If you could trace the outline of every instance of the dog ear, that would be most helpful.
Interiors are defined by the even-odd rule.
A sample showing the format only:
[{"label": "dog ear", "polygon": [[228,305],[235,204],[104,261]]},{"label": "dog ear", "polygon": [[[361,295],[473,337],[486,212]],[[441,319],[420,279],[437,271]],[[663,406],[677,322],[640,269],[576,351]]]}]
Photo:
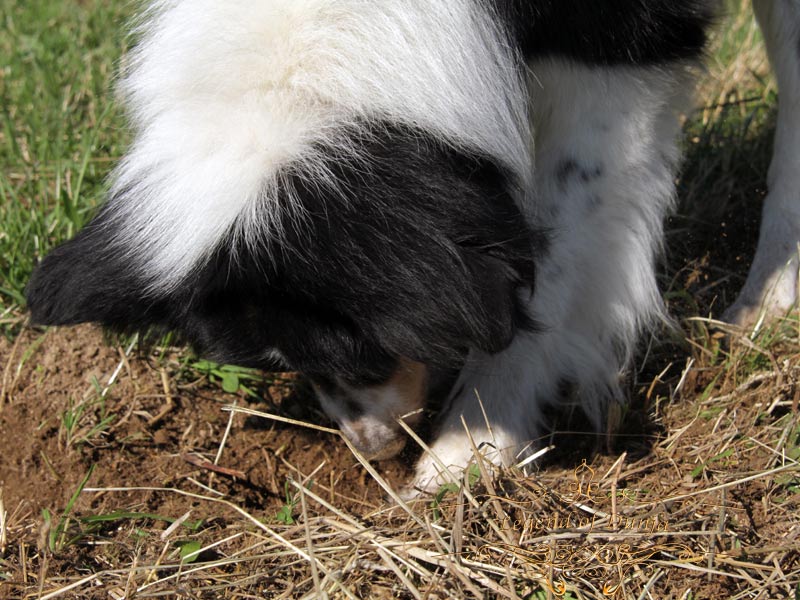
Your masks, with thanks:
[{"label": "dog ear", "polygon": [[72,239],[53,249],[34,270],[25,292],[32,323],[42,325],[70,325],[85,322],[99,322],[118,329],[137,328],[160,320],[158,302],[148,298],[143,292],[145,285],[127,266],[122,249],[114,242],[114,228],[108,210],[104,209]]},{"label": "dog ear", "polygon": [[486,353],[496,353],[507,347],[518,330],[533,330],[537,327],[534,320],[528,312],[525,301],[530,294],[533,280],[528,273],[531,268],[528,264],[514,266],[512,261],[493,255],[477,253],[471,253],[466,260],[472,278],[473,286],[477,293],[478,303],[483,309],[488,326],[486,334],[477,347]]},{"label": "dog ear", "polygon": [[[336,247],[335,256],[347,258],[352,271],[368,275],[349,279],[359,291],[349,302],[355,309],[353,319],[365,329],[372,327],[374,335],[389,352],[431,365],[451,366],[460,363],[470,348],[495,353],[508,346],[519,328],[536,328],[525,307],[534,284],[536,259],[546,245],[543,233],[530,227],[514,199],[522,196],[509,173],[487,157],[425,141],[421,134],[387,126],[383,128],[380,140],[365,144],[371,159],[367,167],[337,163],[337,179],[354,192],[347,214],[310,210],[309,214],[324,214],[325,223],[315,227],[324,234],[313,236],[325,242],[314,254]],[[333,224],[338,230],[351,232],[347,238],[325,239],[324,226]],[[341,261],[331,265],[322,258],[327,270],[346,280],[348,273],[340,268]]]}]

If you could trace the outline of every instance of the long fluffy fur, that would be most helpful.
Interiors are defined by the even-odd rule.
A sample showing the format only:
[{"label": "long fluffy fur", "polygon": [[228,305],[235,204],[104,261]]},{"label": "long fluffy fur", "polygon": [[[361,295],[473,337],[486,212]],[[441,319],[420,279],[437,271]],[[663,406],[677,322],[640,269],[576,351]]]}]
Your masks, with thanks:
[{"label": "long fluffy fur", "polygon": [[523,189],[530,170],[526,95],[511,42],[486,6],[470,0],[431,3],[422,1],[286,0],[266,2],[160,1],[151,8],[140,28],[141,39],[121,88],[130,108],[136,142],[115,174],[110,206],[120,225],[121,246],[135,249],[130,258],[153,289],[170,289],[202,262],[225,236],[232,234],[252,247],[265,238],[278,237],[302,216],[302,205],[281,182],[288,170],[320,185],[339,185],[328,166],[331,155],[349,162],[363,151],[352,139],[362,136],[365,124],[388,120],[424,132],[443,143],[487,155],[516,175]]}]

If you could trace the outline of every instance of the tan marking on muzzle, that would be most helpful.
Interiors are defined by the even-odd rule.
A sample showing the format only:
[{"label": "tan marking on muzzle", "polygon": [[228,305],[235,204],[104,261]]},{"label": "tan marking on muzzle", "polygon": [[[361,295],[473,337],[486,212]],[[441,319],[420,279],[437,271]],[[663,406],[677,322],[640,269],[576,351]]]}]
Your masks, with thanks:
[{"label": "tan marking on muzzle", "polygon": [[398,454],[405,447],[406,437],[400,426],[395,420],[410,413],[414,413],[404,418],[404,422],[413,427],[419,422],[427,398],[428,378],[428,370],[424,364],[406,359],[400,359],[398,367],[385,384],[369,388],[368,394],[374,398],[394,397],[401,400],[392,406],[385,406],[387,412],[380,417],[381,427],[375,428],[375,415],[364,416],[349,422],[348,427],[356,439],[351,439],[355,446],[370,460],[376,461],[390,458]]},{"label": "tan marking on muzzle", "polygon": [[419,422],[421,415],[420,409],[424,408],[427,399],[428,383],[428,369],[424,364],[407,359],[401,358],[397,369],[386,385],[395,387],[399,395],[406,399],[404,412],[394,416],[399,417],[417,410],[416,414],[406,417],[405,422],[411,426]]}]

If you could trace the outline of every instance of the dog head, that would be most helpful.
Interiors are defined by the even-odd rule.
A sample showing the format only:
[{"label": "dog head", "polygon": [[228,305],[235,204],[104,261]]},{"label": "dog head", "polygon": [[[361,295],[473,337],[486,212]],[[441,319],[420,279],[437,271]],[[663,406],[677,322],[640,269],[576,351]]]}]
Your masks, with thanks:
[{"label": "dog head", "polygon": [[[121,187],[86,229],[45,258],[30,281],[26,294],[34,323],[63,325],[92,320],[120,330],[175,330],[191,343],[199,353],[217,361],[267,369],[288,368],[305,373],[314,385],[323,407],[360,450],[372,457],[382,457],[397,449],[401,439],[396,419],[425,406],[428,395],[443,374],[458,369],[471,349],[494,353],[508,346],[518,328],[532,326],[522,298],[532,287],[534,255],[540,239],[529,229],[513,198],[513,187],[504,171],[487,159],[448,148],[415,133],[385,125],[359,139],[359,156],[343,158],[331,152],[325,162],[325,178],[294,168],[286,170],[269,191],[270,198],[294,205],[293,218],[284,222],[279,234],[232,230],[221,237],[212,253],[173,286],[161,286],[142,266],[147,249],[131,244],[130,224],[120,206],[135,205],[137,188]],[[255,199],[255,210],[270,211],[275,202]]]}]

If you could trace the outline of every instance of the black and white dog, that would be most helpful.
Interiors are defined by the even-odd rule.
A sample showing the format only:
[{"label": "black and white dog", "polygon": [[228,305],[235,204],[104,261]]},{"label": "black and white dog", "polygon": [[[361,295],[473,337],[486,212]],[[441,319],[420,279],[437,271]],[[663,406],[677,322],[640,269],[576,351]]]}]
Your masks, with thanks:
[{"label": "black and white dog", "polygon": [[[86,228],[43,260],[26,290],[34,323],[72,324],[91,320],[126,330],[168,329],[180,332],[202,353],[219,361],[272,369],[279,365],[304,372],[315,385],[321,404],[358,448],[375,459],[395,453],[405,440],[396,419],[425,406],[434,394],[444,403],[431,449],[418,463],[415,485],[425,490],[434,486],[442,464],[462,468],[473,455],[467,433],[499,450],[493,461],[513,461],[540,433],[543,409],[570,388],[598,425],[608,402],[621,399],[620,381],[641,332],[663,316],[654,270],[665,214],[673,203],[680,112],[693,90],[691,67],[701,60],[706,34],[718,7],[713,0],[156,0],[138,24],[140,39],[121,82],[136,139],[115,173],[109,201]],[[745,323],[763,306],[773,315],[794,306],[797,294],[797,245],[800,240],[800,1],[754,0],[782,92],[779,125],[759,246],[750,276],[728,318]]]}]

